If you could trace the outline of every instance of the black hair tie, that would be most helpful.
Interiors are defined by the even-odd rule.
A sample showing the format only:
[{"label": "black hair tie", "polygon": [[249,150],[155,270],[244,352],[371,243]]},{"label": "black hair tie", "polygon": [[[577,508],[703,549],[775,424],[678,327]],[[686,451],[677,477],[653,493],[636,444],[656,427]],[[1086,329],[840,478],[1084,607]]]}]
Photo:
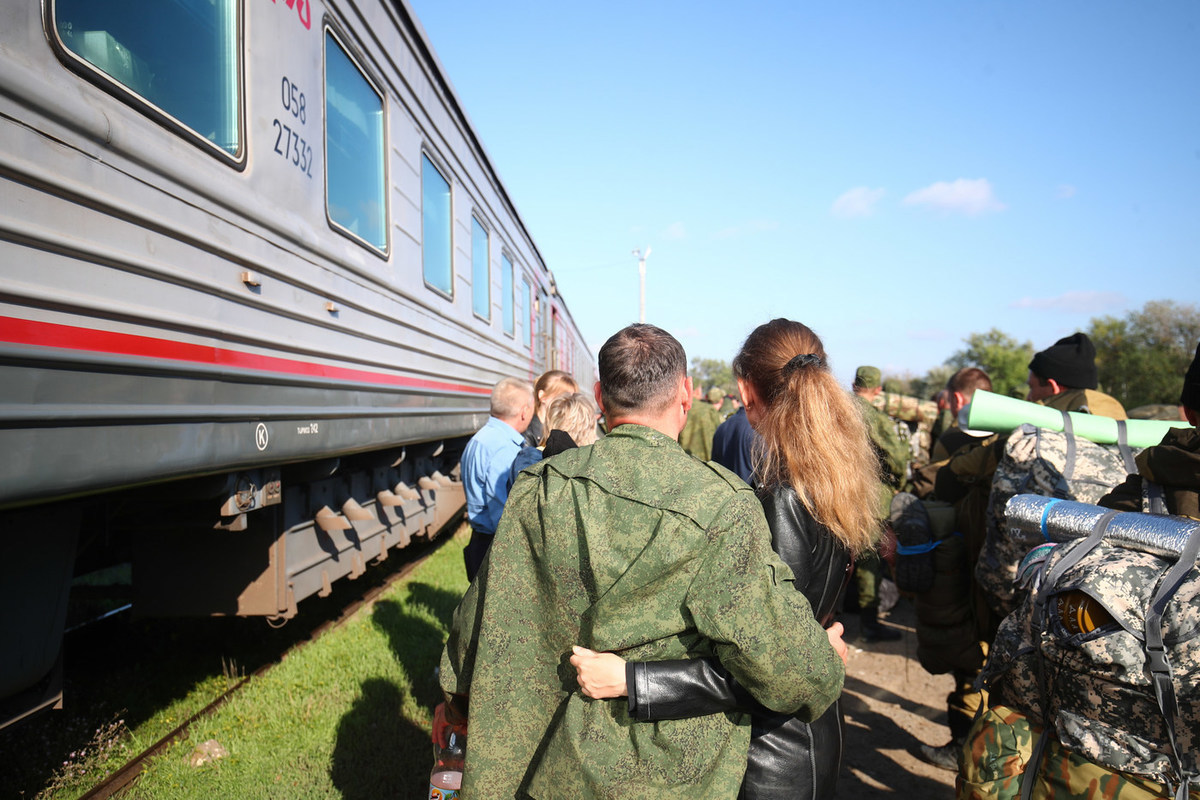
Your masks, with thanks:
[{"label": "black hair tie", "polygon": [[809,353],[805,353],[796,355],[785,364],[781,371],[784,376],[790,375],[794,371],[812,366],[819,368],[824,365],[823,360],[815,354]]}]

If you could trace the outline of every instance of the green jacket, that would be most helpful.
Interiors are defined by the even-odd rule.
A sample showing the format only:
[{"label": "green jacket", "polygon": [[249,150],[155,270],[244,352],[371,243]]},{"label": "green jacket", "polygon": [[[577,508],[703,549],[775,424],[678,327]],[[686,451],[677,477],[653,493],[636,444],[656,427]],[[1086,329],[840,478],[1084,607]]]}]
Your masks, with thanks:
[{"label": "green jacket", "polygon": [[597,702],[581,695],[569,659],[571,645],[618,652],[632,661],[654,661],[715,655],[758,701],[773,709],[815,719],[839,696],[844,669],[803,595],[792,587],[792,573],[773,551],[762,508],[752,491],[730,471],[692,459],[672,439],[643,426],[623,425],[592,446],[570,450],[528,468],[515,482],[487,560],[456,611],[440,674],[444,690],[470,694],[469,740],[463,790],[470,798],[735,798],[745,769],[750,730],[747,714],[731,713],[650,723],[630,719],[625,698]]},{"label": "green jacket", "polygon": [[1147,448],[1136,457],[1138,473],[1129,475],[1125,481],[1099,500],[1098,505],[1125,511],[1142,511],[1143,477],[1162,486],[1167,509],[1171,514],[1200,519],[1200,430],[1193,428],[1170,429],[1159,445]]},{"label": "green jacket", "polygon": [[720,414],[713,405],[703,400],[695,400],[687,416],[684,427],[679,436],[679,442],[685,451],[703,461],[711,460],[713,440],[716,429],[722,421]]}]

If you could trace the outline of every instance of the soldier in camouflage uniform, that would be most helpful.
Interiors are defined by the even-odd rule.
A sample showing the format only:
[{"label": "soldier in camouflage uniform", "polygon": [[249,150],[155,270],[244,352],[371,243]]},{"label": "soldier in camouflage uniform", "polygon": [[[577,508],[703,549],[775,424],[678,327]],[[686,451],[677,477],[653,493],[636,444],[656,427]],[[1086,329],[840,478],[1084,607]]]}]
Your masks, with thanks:
[{"label": "soldier in camouflage uniform", "polygon": [[[1029,387],[1028,400],[1063,411],[1089,413],[1125,420],[1124,408],[1116,399],[1097,391],[1097,371],[1094,360],[1095,350],[1085,333],[1077,333],[1036,354],[1029,365]],[[996,471],[1004,452],[1010,434],[1006,432],[985,439],[977,446],[967,447],[954,454],[936,473],[934,493],[938,500],[956,503],[971,494],[981,496],[983,503],[975,504],[981,517],[980,526],[985,525],[986,505]]]},{"label": "soldier in camouflage uniform", "polygon": [[676,442],[691,396],[683,349],[665,330],[637,324],[618,333],[600,351],[597,396],[613,431],[594,445],[564,452],[524,471],[515,483],[489,556],[456,612],[440,673],[454,719],[469,695],[469,741],[462,793],[470,798],[735,798],[745,770],[750,731],[747,714],[730,713],[644,724],[631,719],[625,703],[588,700],[580,693],[569,661],[572,645],[617,652],[634,661],[715,656],[761,704],[814,720],[838,697],[843,683],[845,643],[819,626],[803,593],[793,590],[791,570],[774,554],[761,506],[752,491],[729,471],[688,457]]},{"label": "soldier in camouflage uniform", "polygon": [[722,420],[716,406],[706,398],[698,384],[693,389],[693,398],[691,407],[688,411],[685,424],[679,435],[678,440],[684,451],[703,461],[711,461],[713,439],[716,429],[720,425]]},{"label": "soldier in camouflage uniform", "polygon": [[[853,391],[868,428],[869,435],[879,457],[881,482],[879,488],[880,520],[888,519],[892,495],[905,479],[910,449],[897,435],[893,421],[874,406],[872,400],[882,392],[881,370],[873,366],[860,366],[856,372]],[[879,597],[879,584],[882,578],[881,560],[877,551],[870,551],[859,556],[855,563],[855,580],[862,638],[867,642],[899,640],[901,633],[878,622]]]}]

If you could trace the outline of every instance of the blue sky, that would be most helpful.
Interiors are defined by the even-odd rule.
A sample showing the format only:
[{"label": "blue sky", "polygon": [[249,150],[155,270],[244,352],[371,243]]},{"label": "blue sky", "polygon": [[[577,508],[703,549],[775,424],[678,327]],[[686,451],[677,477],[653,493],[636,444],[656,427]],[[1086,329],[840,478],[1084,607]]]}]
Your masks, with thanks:
[{"label": "blue sky", "polygon": [[638,317],[637,248],[653,248],[647,263],[646,317],[679,337],[690,357],[731,359],[752,327],[777,315],[804,321],[822,335],[836,374],[847,382],[858,364],[873,363],[889,374],[923,374],[963,347],[964,337],[996,327],[1040,349],[1101,315],[1123,316],[1154,299],[1200,304],[1200,2],[744,2],[485,3],[409,0],[593,352],[610,334]]}]

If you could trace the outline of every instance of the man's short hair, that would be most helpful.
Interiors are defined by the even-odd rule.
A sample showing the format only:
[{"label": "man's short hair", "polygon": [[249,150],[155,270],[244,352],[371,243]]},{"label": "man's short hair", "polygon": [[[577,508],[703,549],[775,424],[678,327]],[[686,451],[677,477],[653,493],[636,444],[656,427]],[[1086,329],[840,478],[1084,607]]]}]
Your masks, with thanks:
[{"label": "man's short hair", "polygon": [[639,411],[656,412],[665,408],[674,398],[681,380],[686,377],[687,363],[682,345],[666,331],[650,324],[638,323],[626,327],[609,338],[600,350],[598,361],[601,395],[606,415],[609,419],[618,414]]},{"label": "man's short hair", "polygon": [[965,367],[953,374],[947,382],[946,388],[950,391],[961,393],[969,402],[976,390],[992,391],[992,383],[987,373],[978,367]]},{"label": "man's short hair", "polygon": [[523,406],[528,405],[532,406],[533,400],[533,388],[531,384],[520,379],[510,377],[506,377],[497,382],[492,391],[490,403],[490,415],[500,419],[510,419],[518,416]]}]

